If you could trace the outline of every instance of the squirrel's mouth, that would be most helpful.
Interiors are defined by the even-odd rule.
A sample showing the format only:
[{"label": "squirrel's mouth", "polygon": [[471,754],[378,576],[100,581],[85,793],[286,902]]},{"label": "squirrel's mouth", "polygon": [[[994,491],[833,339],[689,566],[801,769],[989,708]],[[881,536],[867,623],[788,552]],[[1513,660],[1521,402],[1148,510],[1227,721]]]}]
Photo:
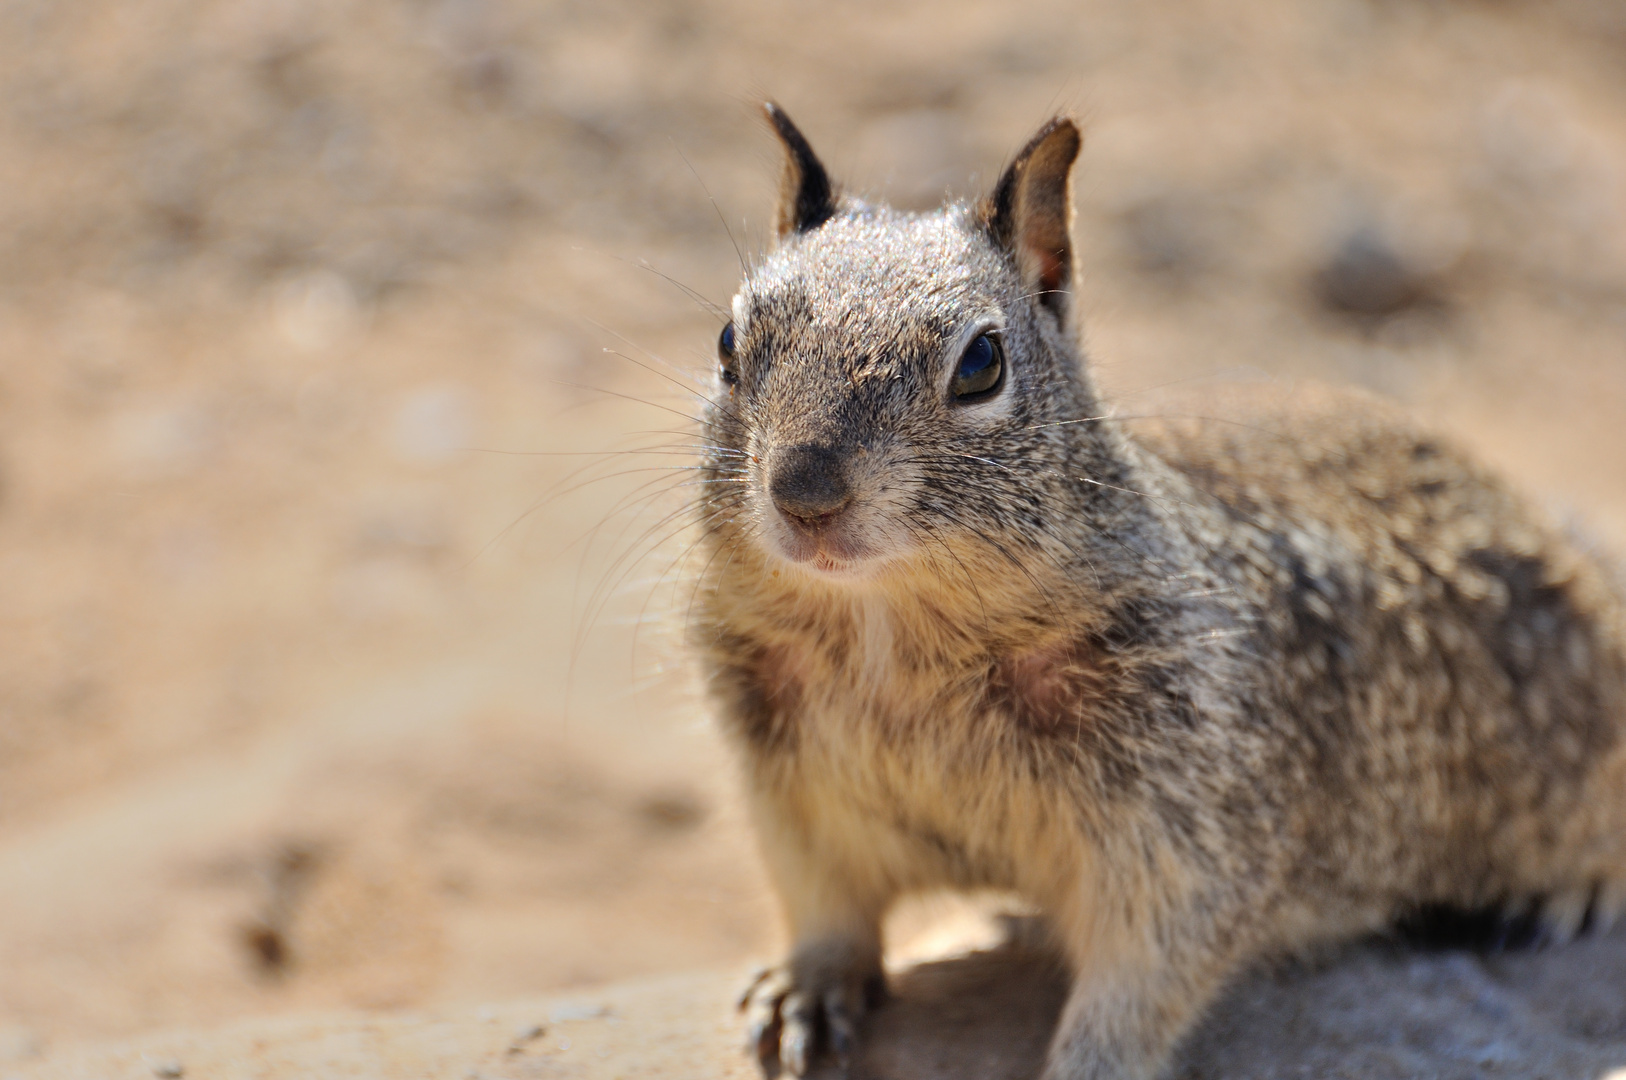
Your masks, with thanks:
[{"label": "squirrel's mouth", "polygon": [[802,518],[780,512],[777,516],[780,524],[776,537],[779,553],[791,561],[822,570],[836,570],[864,560],[870,553],[853,535],[849,514],[845,511],[813,519]]},{"label": "squirrel's mouth", "polygon": [[808,566],[823,573],[840,574],[845,575],[853,565],[850,561],[846,561],[835,558],[824,552],[819,552],[812,559],[808,560]]},{"label": "squirrel's mouth", "polygon": [[802,518],[776,511],[774,527],[768,530],[767,542],[777,555],[804,570],[822,577],[852,579],[867,576],[888,559],[886,548],[869,537],[861,519],[865,516],[858,507],[848,507],[840,512],[813,519]]}]

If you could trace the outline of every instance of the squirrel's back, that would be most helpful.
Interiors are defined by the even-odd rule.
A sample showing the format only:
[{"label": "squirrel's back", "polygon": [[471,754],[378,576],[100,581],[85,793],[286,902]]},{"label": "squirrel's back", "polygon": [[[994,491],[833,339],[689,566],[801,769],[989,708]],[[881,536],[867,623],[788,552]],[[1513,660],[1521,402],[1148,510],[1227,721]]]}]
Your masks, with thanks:
[{"label": "squirrel's back", "polygon": [[[1363,877],[1403,909],[1439,904],[1475,909],[1500,904],[1516,915],[1544,902],[1557,931],[1566,932],[1604,899],[1590,894],[1626,860],[1612,788],[1624,781],[1622,731],[1626,708],[1626,615],[1618,576],[1450,441],[1416,427],[1395,409],[1357,392],[1310,389],[1217,416],[1131,421],[1132,440],[1190,484],[1191,498],[1220,507],[1228,522],[1220,568],[1252,596],[1262,645],[1277,662],[1260,667],[1265,704],[1303,734],[1314,782],[1342,811],[1307,808],[1300,826],[1326,858],[1301,867],[1307,895],[1324,875],[1338,878],[1337,892]],[[1368,834],[1350,843],[1351,825]]]}]

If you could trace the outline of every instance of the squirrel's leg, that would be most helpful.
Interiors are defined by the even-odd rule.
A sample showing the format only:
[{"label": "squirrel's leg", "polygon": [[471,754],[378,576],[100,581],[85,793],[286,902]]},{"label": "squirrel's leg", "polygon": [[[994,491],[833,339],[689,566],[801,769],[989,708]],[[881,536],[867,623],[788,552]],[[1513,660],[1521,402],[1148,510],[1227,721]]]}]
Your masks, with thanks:
[{"label": "squirrel's leg", "polygon": [[1155,926],[1096,921],[1073,946],[1074,982],[1050,1046],[1042,1080],[1154,1080],[1166,1070],[1172,1049],[1236,970],[1237,957],[1247,955],[1242,939],[1247,937],[1247,912],[1239,904],[1218,903],[1209,895],[1207,902],[1163,909]]},{"label": "squirrel's leg", "polygon": [[790,957],[783,963],[758,975],[741,999],[741,1009],[749,1012],[749,1045],[769,1076],[780,1066],[796,1077],[806,1075],[820,1050],[829,1049],[846,1066],[855,1047],[857,1025],[866,1010],[884,995],[880,925],[888,898],[876,876],[859,871],[850,861],[824,859],[812,845],[809,829],[793,826],[783,806],[759,807],[755,816],[770,875],[783,907],[793,943]]}]

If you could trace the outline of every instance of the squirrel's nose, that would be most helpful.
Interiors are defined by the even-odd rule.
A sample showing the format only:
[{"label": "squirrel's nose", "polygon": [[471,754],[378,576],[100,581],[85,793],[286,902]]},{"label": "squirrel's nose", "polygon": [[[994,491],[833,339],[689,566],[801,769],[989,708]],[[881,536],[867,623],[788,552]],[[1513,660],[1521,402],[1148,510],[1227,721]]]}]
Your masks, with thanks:
[{"label": "squirrel's nose", "polygon": [[851,500],[851,492],[844,474],[844,453],[837,447],[809,444],[784,448],[773,455],[767,481],[768,494],[780,511],[802,524],[814,525],[842,510]]}]

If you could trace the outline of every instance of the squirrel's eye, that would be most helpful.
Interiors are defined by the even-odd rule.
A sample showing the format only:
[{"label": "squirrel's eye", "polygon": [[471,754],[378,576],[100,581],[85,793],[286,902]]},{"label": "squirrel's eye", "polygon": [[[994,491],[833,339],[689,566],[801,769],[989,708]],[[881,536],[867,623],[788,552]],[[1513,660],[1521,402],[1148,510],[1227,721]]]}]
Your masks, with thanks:
[{"label": "squirrel's eye", "polygon": [[722,376],[725,383],[732,385],[738,383],[738,373],[735,354],[735,330],[731,321],[722,329],[718,342],[718,352]]},{"label": "squirrel's eye", "polygon": [[950,388],[955,400],[963,402],[981,400],[992,396],[1002,384],[1004,371],[1002,348],[997,337],[990,334],[981,334],[969,345],[960,360]]}]

